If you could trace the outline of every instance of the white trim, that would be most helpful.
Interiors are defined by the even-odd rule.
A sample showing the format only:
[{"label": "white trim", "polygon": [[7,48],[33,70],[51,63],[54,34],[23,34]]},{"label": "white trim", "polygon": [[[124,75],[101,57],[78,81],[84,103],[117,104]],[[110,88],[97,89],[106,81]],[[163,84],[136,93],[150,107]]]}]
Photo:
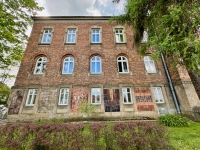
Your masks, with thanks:
[{"label": "white trim", "polygon": [[[68,57],[64,57],[66,58],[63,60],[63,63],[62,74],[73,74],[74,70],[74,59],[73,57],[69,56]],[[73,63],[73,68],[71,73],[69,72],[70,70],[70,63]],[[68,69],[66,73],[64,71],[65,63],[67,63],[67,68],[68,66],[67,70]],[[68,58],[69,59],[67,62],[65,59],[66,59]],[[72,58],[73,60],[69,60],[71,59]]]},{"label": "white trim", "polygon": [[[45,57],[41,57],[37,59],[34,71],[34,74],[39,74],[43,74],[45,70],[46,66],[47,58]],[[39,69],[39,72],[37,73],[37,71],[36,73],[37,69]],[[41,63],[41,64],[39,67],[38,64]],[[42,60],[39,60],[40,59]]]},{"label": "white trim", "polygon": [[149,73],[157,73],[154,61],[150,56],[144,56],[144,62],[145,68],[148,74]]},{"label": "white trim", "polygon": [[[91,104],[100,105],[101,105],[101,88],[91,88]],[[93,92],[94,92],[95,100],[93,101],[95,101],[93,104],[92,99]],[[98,97],[99,95],[99,103],[97,103],[97,97],[95,96],[99,93]],[[94,90],[98,90],[98,93],[97,91],[92,91]]]},{"label": "white trim", "polygon": [[[117,60],[118,72],[121,73],[129,73],[129,67],[127,58],[124,56],[120,56],[117,58]],[[122,72],[119,71],[119,62],[121,62],[121,64]],[[127,67],[127,71],[125,70],[124,65],[124,61],[126,63]],[[120,57],[121,59],[122,60],[118,60]],[[125,60],[122,59],[125,58]]]},{"label": "white trim", "polygon": [[[116,43],[125,43],[124,29],[122,28],[115,28],[115,39]],[[120,40],[120,35],[122,35],[123,41]],[[117,34],[117,32],[118,32],[118,33]],[[120,34],[120,32],[121,32],[121,33]]]},{"label": "white trim", "polygon": [[[129,87],[123,87],[122,90],[123,103],[126,104],[133,104],[132,93],[132,89]],[[128,94],[130,94],[131,102],[128,101]],[[127,102],[124,102],[124,94],[125,94],[125,96],[127,100]],[[130,91],[129,93],[127,90],[128,88]],[[125,93],[124,93],[124,90],[126,90]]]},{"label": "white trim", "polygon": [[[69,97],[69,88],[62,88],[60,89],[59,98],[58,105],[64,105],[68,105]],[[63,104],[59,103],[61,102],[61,95],[63,95],[63,98],[66,98],[66,94],[67,95],[67,99],[62,99],[64,100],[62,101],[66,101],[66,103],[61,103]],[[63,92],[62,94],[62,90],[64,90]]]},{"label": "white trim", "polygon": [[[93,56],[90,60],[90,73],[93,74],[101,74],[102,72],[102,62],[100,57],[98,56]],[[92,72],[92,65],[93,61],[95,64],[95,72]],[[97,63],[100,63],[100,72],[97,72]],[[95,58],[95,60],[91,60],[94,58]],[[97,60],[98,57],[100,60]]]},{"label": "white trim", "polygon": [[[35,101],[36,99],[37,93],[37,89],[29,89],[26,101],[26,105],[24,106],[34,106]],[[28,105],[28,101],[30,96],[32,96],[30,100],[30,102]],[[32,91],[32,95],[31,93]]]},{"label": "white trim", "polygon": [[[41,43],[51,43],[52,33],[52,29],[44,29],[42,38]],[[46,40],[48,41],[43,41],[46,34],[47,37],[48,36],[50,36],[50,38],[46,37],[48,38]],[[48,33],[45,33],[46,30]],[[49,42],[48,40],[49,38]]]},{"label": "white trim", "polygon": [[[91,30],[91,43],[101,43],[101,31],[98,27],[97,29],[93,28]],[[98,34],[99,36],[99,42],[96,42],[97,36]],[[93,41],[93,35],[95,35],[95,41]],[[98,31],[96,30],[100,31],[97,33],[95,32],[94,34],[93,31]]]},{"label": "white trim", "polygon": [[[156,104],[157,103],[165,103],[164,98],[163,96],[161,87],[153,87],[153,91],[155,99]],[[162,99],[162,102],[161,101]]]},{"label": "white trim", "polygon": [[[67,36],[66,39],[66,43],[76,43],[76,35],[77,37],[76,31],[77,33],[76,29],[70,28],[68,28],[66,36]],[[71,40],[73,35],[75,36],[74,41],[70,42],[68,40],[68,36],[71,35]],[[72,32],[72,33],[71,34],[71,32]]]}]

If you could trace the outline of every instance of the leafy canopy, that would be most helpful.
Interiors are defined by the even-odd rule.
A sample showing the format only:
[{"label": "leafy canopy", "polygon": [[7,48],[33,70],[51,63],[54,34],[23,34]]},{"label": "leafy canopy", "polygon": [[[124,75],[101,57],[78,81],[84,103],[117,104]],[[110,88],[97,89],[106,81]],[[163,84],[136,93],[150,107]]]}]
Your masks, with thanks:
[{"label": "leafy canopy", "polygon": [[0,3],[0,69],[4,69],[8,67],[9,66],[15,66],[21,60],[23,53],[23,45],[26,43],[27,39],[26,31],[29,25],[31,25],[33,22],[30,16],[36,15],[36,11],[40,11],[44,8],[39,7],[35,0],[1,0]]},{"label": "leafy canopy", "polygon": [[[111,21],[132,26],[135,33],[134,36],[135,43],[138,48],[138,53],[144,55],[150,52],[153,58],[158,58],[162,52],[166,57],[172,56],[173,58],[174,65],[185,65],[189,71],[194,71],[200,73],[200,69],[198,68],[200,64],[200,4],[200,0],[127,0],[125,8],[125,14],[118,16],[112,17]],[[143,34],[146,29],[148,33],[148,41],[141,44]],[[113,2],[118,2],[121,0],[113,0]]]},{"label": "leafy canopy", "polygon": [[6,104],[7,101],[10,93],[10,89],[7,85],[0,82],[0,104]]}]

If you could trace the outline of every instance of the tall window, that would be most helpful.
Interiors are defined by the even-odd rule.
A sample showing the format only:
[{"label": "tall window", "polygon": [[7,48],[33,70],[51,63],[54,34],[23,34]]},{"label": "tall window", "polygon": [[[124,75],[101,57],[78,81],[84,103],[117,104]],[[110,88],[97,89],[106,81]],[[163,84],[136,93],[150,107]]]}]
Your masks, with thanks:
[{"label": "tall window", "polygon": [[94,104],[101,104],[101,88],[91,88],[91,103]]},{"label": "tall window", "polygon": [[121,73],[128,73],[129,72],[128,67],[128,63],[127,58],[123,56],[119,56],[117,60],[118,66],[118,72]]},{"label": "tall window", "polygon": [[123,29],[115,29],[115,31],[116,43],[124,43],[125,42]]},{"label": "tall window", "polygon": [[92,33],[91,37],[92,35],[91,39],[92,38],[91,42],[94,43],[100,43],[100,29],[92,29]]},{"label": "tall window", "polygon": [[29,89],[27,98],[26,102],[26,106],[34,106],[35,101],[37,93],[37,89]]},{"label": "tall window", "polygon": [[67,39],[66,43],[75,43],[76,41],[76,29],[68,29],[67,35]]},{"label": "tall window", "polygon": [[45,70],[46,66],[47,58],[45,57],[41,57],[37,60],[34,72],[34,74],[43,74]]},{"label": "tall window", "polygon": [[95,56],[91,58],[91,65],[90,69],[91,73],[96,74],[102,73],[101,72],[101,58],[97,56]]},{"label": "tall window", "polygon": [[51,42],[52,30],[53,29],[45,29],[43,33],[43,35],[41,43],[50,43]]},{"label": "tall window", "polygon": [[154,62],[151,58],[150,56],[144,56],[144,61],[145,67],[148,73],[156,73],[156,68]]},{"label": "tall window", "polygon": [[153,87],[154,96],[155,96],[156,103],[164,103],[164,100],[161,88],[159,87]]},{"label": "tall window", "polygon": [[131,92],[131,88],[122,88],[123,98],[124,104],[132,104],[132,97]]},{"label": "tall window", "polygon": [[69,94],[69,89],[67,88],[61,88],[60,91],[59,99],[59,103],[57,104],[62,105],[67,105],[68,104]]},{"label": "tall window", "polygon": [[74,58],[72,57],[67,57],[64,59],[63,66],[62,74],[72,74],[74,69]]}]

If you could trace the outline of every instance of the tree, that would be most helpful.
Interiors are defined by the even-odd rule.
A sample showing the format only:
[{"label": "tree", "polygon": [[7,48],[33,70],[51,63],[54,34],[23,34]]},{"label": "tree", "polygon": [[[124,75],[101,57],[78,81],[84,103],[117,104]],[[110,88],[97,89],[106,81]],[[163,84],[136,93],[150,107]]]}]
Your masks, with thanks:
[{"label": "tree", "polygon": [[[173,57],[173,66],[182,65],[186,66],[187,70],[196,72],[200,73],[200,68],[199,70],[200,62],[200,4],[200,0],[127,0],[125,8],[125,14],[118,16],[113,17],[110,21],[132,26],[134,31],[134,40],[136,45],[138,49],[139,54],[144,55],[150,53],[153,58],[159,58],[161,53],[167,57]],[[144,43],[141,43],[145,29],[148,33],[148,41]],[[121,0],[114,0],[112,1],[117,3]]]},{"label": "tree", "polygon": [[5,69],[9,67],[9,66],[13,66],[17,65],[20,61],[22,57],[23,53],[24,45],[26,43],[27,39],[26,31],[29,25],[31,25],[33,22],[30,16],[36,15],[36,11],[40,11],[44,8],[39,7],[35,0],[1,0],[0,3],[0,69]]},{"label": "tree", "polygon": [[6,104],[7,101],[10,93],[10,89],[7,85],[0,82],[0,104]]}]

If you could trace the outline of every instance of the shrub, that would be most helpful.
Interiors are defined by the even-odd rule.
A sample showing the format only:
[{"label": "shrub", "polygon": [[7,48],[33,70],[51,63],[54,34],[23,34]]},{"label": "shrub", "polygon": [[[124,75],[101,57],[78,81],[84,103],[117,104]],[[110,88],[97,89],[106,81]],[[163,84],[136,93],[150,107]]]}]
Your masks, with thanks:
[{"label": "shrub", "polygon": [[168,114],[164,116],[159,116],[158,119],[159,123],[164,124],[166,126],[170,126],[174,127],[178,126],[176,127],[185,126],[189,126],[190,122],[191,121],[187,118],[177,114]]},{"label": "shrub", "polygon": [[96,106],[91,104],[86,101],[88,100],[85,100],[79,105],[78,110],[85,115],[87,116],[85,117],[90,117],[96,110]]},{"label": "shrub", "polygon": [[14,124],[0,125],[0,136],[1,134],[0,143],[0,149],[6,149],[4,148],[15,150],[21,149],[26,150],[60,150],[65,149],[76,150],[80,149],[101,150],[124,150],[122,149],[131,150],[141,150],[158,150],[163,149],[167,150],[171,149],[169,145],[169,136],[164,126],[159,124],[146,122],[132,122],[128,123],[117,123],[113,125],[100,123],[94,123],[89,125],[89,128],[85,129],[85,124],[72,124],[50,123],[36,125],[31,123],[27,124]]}]

